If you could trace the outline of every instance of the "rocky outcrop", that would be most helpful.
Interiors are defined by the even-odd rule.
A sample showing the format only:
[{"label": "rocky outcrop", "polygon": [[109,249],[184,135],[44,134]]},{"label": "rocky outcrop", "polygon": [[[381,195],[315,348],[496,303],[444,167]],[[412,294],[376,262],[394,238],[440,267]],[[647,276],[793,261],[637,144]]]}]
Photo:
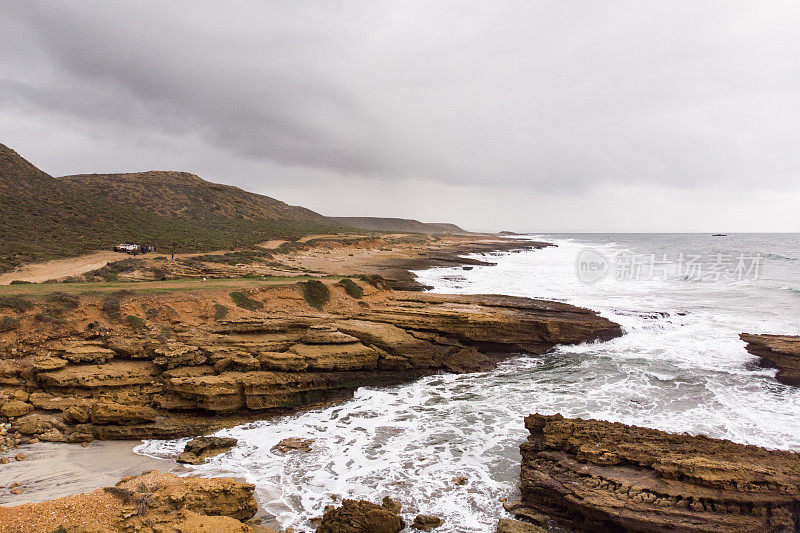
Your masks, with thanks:
[{"label": "rocky outcrop", "polygon": [[440,527],[444,523],[441,518],[431,515],[418,514],[415,518],[411,525],[412,528],[423,531],[431,531],[436,528]]},{"label": "rocky outcrop", "polygon": [[201,464],[208,458],[218,455],[227,451],[234,447],[238,442],[236,438],[218,437],[198,437],[187,442],[182,453],[178,457],[177,462],[189,464]]},{"label": "rocky outcrop", "polygon": [[531,436],[522,444],[521,501],[509,509],[523,517],[528,512],[544,512],[569,527],[587,531],[697,532],[795,532],[800,525],[800,454],[766,449],[700,436],[680,435],[639,427],[594,420],[566,419],[559,415],[547,416],[536,414],[524,419]]},{"label": "rocky outcrop", "polygon": [[125,478],[114,486],[84,494],[33,504],[27,504],[14,507],[0,507],[0,532],[43,531],[131,531],[152,532],[211,531],[223,533],[265,531],[265,529],[256,529],[243,522],[255,516],[257,504],[253,495],[254,485],[226,479],[183,477],[153,471],[134,477]]},{"label": "rocky outcrop", "polygon": [[[13,422],[11,430],[32,438],[48,431],[50,440],[124,439],[197,435],[272,414],[279,414],[348,397],[359,386],[397,383],[439,371],[468,372],[487,370],[504,357],[518,352],[542,353],[556,345],[609,339],[622,334],[619,326],[588,310],[560,303],[499,296],[456,296],[370,290],[359,301],[349,297],[341,287],[331,284],[331,302],[321,311],[307,305],[298,286],[252,290],[249,297],[261,305],[256,312],[238,308],[225,294],[206,292],[119,296],[119,316],[146,316],[138,322],[108,316],[102,300],[82,296],[80,304],[64,322],[52,325],[37,323],[23,316],[23,328],[0,338],[0,412]],[[218,304],[232,309],[226,319],[214,319],[214,306]]]},{"label": "rocky outcrop", "polygon": [[746,351],[761,358],[761,366],[778,369],[776,379],[782,383],[790,385],[800,386],[800,336],[782,335],[759,335],[743,333],[739,336],[746,344]]},{"label": "rocky outcrop", "polygon": [[389,508],[366,501],[345,499],[340,507],[328,509],[322,518],[316,533],[398,533],[405,528],[405,523],[399,515]]},{"label": "rocky outcrop", "polygon": [[517,520],[505,519],[499,519],[496,530],[496,533],[545,533],[546,530],[533,524]]}]

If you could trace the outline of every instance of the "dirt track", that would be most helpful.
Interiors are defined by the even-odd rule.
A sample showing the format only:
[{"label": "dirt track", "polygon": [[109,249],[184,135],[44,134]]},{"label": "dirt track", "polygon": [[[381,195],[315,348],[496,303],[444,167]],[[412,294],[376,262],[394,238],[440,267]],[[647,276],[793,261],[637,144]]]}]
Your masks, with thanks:
[{"label": "dirt track", "polygon": [[7,285],[15,280],[35,282],[43,282],[47,280],[80,275],[89,271],[101,268],[110,262],[126,258],[125,254],[109,251],[101,251],[81,256],[25,265],[14,271],[0,275],[0,285]]}]

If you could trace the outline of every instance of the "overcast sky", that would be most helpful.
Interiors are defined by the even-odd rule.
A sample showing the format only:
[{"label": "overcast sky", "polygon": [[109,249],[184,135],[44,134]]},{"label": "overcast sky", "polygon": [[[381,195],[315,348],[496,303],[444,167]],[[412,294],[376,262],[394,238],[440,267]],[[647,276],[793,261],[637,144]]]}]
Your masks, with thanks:
[{"label": "overcast sky", "polygon": [[541,1],[299,2],[0,1],[0,140],[52,175],[161,169],[183,170],[335,216],[395,216],[457,223],[468,229],[538,231],[800,231],[800,1]]}]

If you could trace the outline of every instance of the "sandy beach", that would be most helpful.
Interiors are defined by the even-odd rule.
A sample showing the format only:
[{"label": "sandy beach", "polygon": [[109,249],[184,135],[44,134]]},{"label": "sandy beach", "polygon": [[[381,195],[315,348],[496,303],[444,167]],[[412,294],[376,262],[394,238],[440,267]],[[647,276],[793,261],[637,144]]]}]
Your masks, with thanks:
[{"label": "sandy beach", "polygon": [[[71,444],[42,442],[20,446],[3,454],[12,460],[0,469],[0,506],[12,506],[28,503],[34,503],[92,491],[104,486],[112,486],[124,476],[137,475],[145,471],[156,469],[165,472],[180,472],[181,466],[174,462],[136,454],[132,451],[141,441],[94,441],[84,448],[79,444]],[[18,482],[23,492],[17,495],[10,493],[8,486]],[[27,455],[23,461],[17,461],[12,458],[19,453]]]}]

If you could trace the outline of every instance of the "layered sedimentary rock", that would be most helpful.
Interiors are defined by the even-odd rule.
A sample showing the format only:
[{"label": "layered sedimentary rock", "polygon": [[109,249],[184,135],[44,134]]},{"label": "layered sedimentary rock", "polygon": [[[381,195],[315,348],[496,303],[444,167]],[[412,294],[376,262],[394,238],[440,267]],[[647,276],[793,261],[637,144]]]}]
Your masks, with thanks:
[{"label": "layered sedimentary rock", "polygon": [[674,434],[633,426],[594,420],[566,419],[559,415],[547,416],[536,414],[524,419],[531,436],[522,445],[521,502],[509,508],[522,517],[531,512],[544,512],[567,526],[587,531],[700,532],[796,532],[800,523],[800,454],[766,449],[706,437]]},{"label": "layered sedimentary rock", "polygon": [[746,348],[749,353],[760,357],[762,366],[779,369],[775,379],[786,384],[800,386],[800,336],[782,335],[759,335],[743,333],[739,337],[747,343]]},{"label": "layered sedimentary rock", "polygon": [[[85,297],[65,322],[49,326],[31,321],[0,340],[0,409],[13,419],[13,431],[49,440],[75,442],[100,438],[166,437],[197,434],[252,419],[346,397],[359,386],[401,382],[438,371],[467,372],[490,369],[502,356],[521,351],[541,353],[556,345],[608,339],[621,334],[620,327],[588,310],[559,303],[498,296],[447,296],[374,290],[360,301],[346,296],[341,288],[332,285],[332,300],[322,312],[307,306],[298,287],[259,290],[249,296],[262,306],[255,311],[235,308],[226,294],[208,293],[121,296],[119,316],[147,317],[136,320],[109,317],[103,310],[104,302]],[[219,305],[229,310],[224,318],[214,317]]]},{"label": "layered sedimentary rock", "polygon": [[253,495],[254,485],[227,479],[182,477],[153,471],[134,477],[124,478],[114,487],[109,487],[92,492],[34,504],[27,504],[14,507],[0,507],[0,533],[39,531],[129,531],[152,532],[209,531],[224,533],[251,533],[272,531],[262,527],[249,525],[244,522],[254,516],[257,511],[257,504]]}]

